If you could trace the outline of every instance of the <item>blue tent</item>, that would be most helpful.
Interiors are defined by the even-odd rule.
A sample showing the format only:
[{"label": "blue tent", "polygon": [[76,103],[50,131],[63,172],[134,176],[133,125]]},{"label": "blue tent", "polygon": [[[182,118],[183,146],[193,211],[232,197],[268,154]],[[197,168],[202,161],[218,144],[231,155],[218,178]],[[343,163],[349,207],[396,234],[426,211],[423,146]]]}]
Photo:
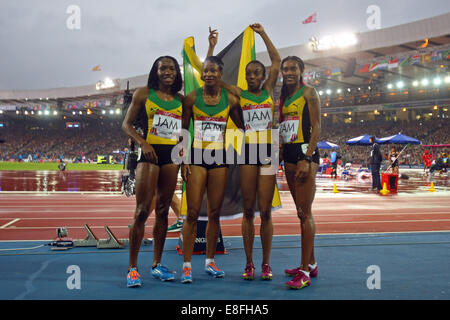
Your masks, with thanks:
[{"label": "blue tent", "polygon": [[330,142],[324,141],[320,141],[317,143],[317,147],[320,149],[338,149],[339,147],[338,145]]},{"label": "blue tent", "polygon": [[422,143],[418,140],[414,138],[401,134],[397,134],[395,135],[382,138],[379,139],[379,143],[382,144],[420,144]]},{"label": "blue tent", "polygon": [[[366,134],[364,135],[350,139],[351,140],[346,141],[346,144],[351,145],[371,145],[370,140],[371,135]],[[378,142],[381,140],[377,138],[376,137],[376,142]]]}]

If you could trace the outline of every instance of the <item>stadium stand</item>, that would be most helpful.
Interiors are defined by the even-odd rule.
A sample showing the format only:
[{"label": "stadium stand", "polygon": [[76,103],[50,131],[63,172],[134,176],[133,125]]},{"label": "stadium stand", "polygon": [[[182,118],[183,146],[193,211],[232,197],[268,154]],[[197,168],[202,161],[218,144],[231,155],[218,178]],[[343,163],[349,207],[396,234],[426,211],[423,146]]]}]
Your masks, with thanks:
[{"label": "stadium stand", "polygon": [[[381,137],[402,133],[420,140],[423,144],[450,144],[449,121],[450,89],[450,12],[439,16],[393,27],[356,34],[357,42],[349,47],[320,50],[320,39],[304,44],[279,49],[281,58],[295,54],[304,60],[306,68],[303,75],[304,82],[316,89],[320,96],[322,119],[322,139],[339,144],[343,162],[354,162],[364,164],[367,160],[367,148],[345,145],[346,140],[364,134],[375,135]],[[128,97],[137,88],[147,85],[147,74],[123,79],[114,79],[112,87],[100,89],[94,84],[80,87],[40,90],[22,90],[0,91],[0,140],[5,140],[0,146],[0,159],[5,160],[21,160],[39,155],[40,159],[58,159],[60,155],[69,160],[95,159],[98,154],[113,154],[120,161],[120,154],[115,152],[122,150],[126,145],[126,138],[120,128],[128,88]],[[417,145],[408,147],[400,158],[400,164],[413,165],[421,164],[424,147]],[[256,54],[257,59],[269,66],[270,60],[267,51]],[[274,99],[278,98],[282,82],[280,77],[274,92]],[[382,146],[383,153],[388,154],[388,147]],[[439,150],[448,153],[448,149]]]}]

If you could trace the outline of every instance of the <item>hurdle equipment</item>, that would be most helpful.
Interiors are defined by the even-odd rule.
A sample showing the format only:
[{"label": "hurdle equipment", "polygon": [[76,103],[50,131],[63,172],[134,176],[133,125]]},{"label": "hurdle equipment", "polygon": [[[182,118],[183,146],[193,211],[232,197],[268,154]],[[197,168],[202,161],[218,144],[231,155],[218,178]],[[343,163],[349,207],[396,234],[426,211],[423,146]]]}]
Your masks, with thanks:
[{"label": "hurdle equipment", "polygon": [[94,234],[88,225],[89,224],[84,224],[84,227],[87,233],[88,233],[87,237],[83,240],[74,240],[74,246],[77,247],[96,247],[99,240],[98,239]]},{"label": "hurdle equipment", "polygon": [[107,249],[120,248],[124,248],[125,246],[112,232],[109,228],[108,226],[104,226],[105,230],[110,238],[106,239],[107,240],[101,239],[97,241],[97,248],[100,249]]}]

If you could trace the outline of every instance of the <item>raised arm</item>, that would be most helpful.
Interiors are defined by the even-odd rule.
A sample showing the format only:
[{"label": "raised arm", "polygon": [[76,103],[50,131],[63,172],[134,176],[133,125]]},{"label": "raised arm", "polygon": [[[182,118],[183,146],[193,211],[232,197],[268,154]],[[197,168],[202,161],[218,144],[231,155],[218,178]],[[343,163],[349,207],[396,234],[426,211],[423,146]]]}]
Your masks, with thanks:
[{"label": "raised arm", "polygon": [[[208,57],[213,55],[214,49],[218,41],[218,33],[217,29],[212,30],[210,26],[209,29],[209,38],[208,36],[209,46],[207,56]],[[238,87],[227,83],[221,80],[219,82],[220,86],[224,88],[230,92],[234,95],[238,97],[240,97],[241,92],[242,90]]]},{"label": "raised arm", "polygon": [[263,86],[263,88],[269,92],[272,96],[274,86],[275,88],[276,82],[278,77],[281,64],[281,58],[277,50],[265,31],[261,24],[256,23],[249,26],[254,30],[254,31],[260,35],[263,40],[265,44],[271,61],[271,65],[269,75]]},{"label": "raised arm", "polygon": [[217,29],[212,30],[210,26],[209,27],[209,35],[208,39],[209,43],[209,49],[208,47],[207,57],[212,56],[216,45],[218,40],[218,33]]}]

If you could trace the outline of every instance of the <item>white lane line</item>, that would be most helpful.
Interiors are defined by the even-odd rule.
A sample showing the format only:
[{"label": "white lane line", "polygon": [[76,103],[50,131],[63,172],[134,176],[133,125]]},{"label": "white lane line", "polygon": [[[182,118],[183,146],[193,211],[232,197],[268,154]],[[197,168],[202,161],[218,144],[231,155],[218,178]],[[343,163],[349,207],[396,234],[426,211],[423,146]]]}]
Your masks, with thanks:
[{"label": "white lane line", "polygon": [[4,229],[11,225],[20,220],[21,219],[17,218],[13,220],[1,226],[0,225],[0,229]]},{"label": "white lane line", "polygon": [[[377,224],[381,223],[385,224],[406,223],[416,223],[420,222],[425,223],[450,222],[450,219],[433,219],[431,220],[399,220],[377,221],[347,221],[335,222],[337,221],[329,222],[315,222],[316,225],[353,224]],[[53,226],[32,226],[28,227],[16,227],[10,228],[16,230],[29,230],[52,229],[56,228]],[[221,228],[238,227],[242,224],[236,224],[221,224]],[[117,228],[130,228],[127,226],[118,225],[114,226],[109,226],[110,229]],[[274,227],[279,226],[288,225],[292,225],[292,223],[274,223]],[[74,229],[84,229],[84,226],[67,226],[67,228]],[[92,226],[88,226],[92,229],[101,228],[102,230],[105,226]],[[254,223],[255,226],[260,226],[260,223]]]}]

